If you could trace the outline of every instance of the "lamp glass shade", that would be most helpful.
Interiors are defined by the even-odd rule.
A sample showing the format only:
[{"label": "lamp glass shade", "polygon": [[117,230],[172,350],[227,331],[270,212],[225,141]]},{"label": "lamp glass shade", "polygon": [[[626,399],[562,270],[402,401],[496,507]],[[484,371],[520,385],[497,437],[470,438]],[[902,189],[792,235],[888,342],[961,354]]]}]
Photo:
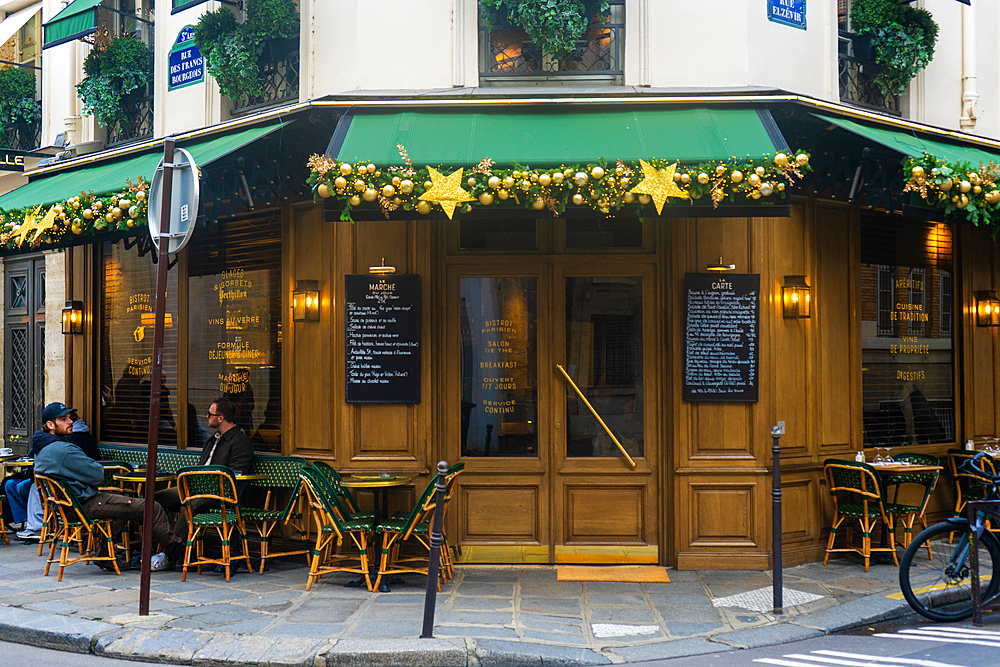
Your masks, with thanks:
[{"label": "lamp glass shade", "polygon": [[314,280],[298,280],[292,295],[292,309],[293,321],[320,321],[320,297],[318,281]]},{"label": "lamp glass shade", "polygon": [[995,290],[985,290],[975,292],[976,300],[976,320],[977,326],[991,326],[995,327],[1000,326],[1000,298]]},{"label": "lamp glass shade", "polygon": [[811,290],[803,275],[789,275],[784,277],[783,294],[783,314],[785,318],[811,318]]},{"label": "lamp glass shade", "polygon": [[62,334],[79,334],[83,332],[83,305],[81,301],[66,301],[62,313]]}]

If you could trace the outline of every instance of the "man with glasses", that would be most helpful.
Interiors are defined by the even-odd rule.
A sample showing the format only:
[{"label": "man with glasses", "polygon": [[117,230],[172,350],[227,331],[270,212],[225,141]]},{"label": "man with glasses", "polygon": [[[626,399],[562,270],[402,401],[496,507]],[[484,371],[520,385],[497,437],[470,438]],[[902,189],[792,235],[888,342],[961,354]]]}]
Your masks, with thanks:
[{"label": "man with glasses", "polygon": [[[207,413],[209,426],[217,432],[208,438],[203,446],[199,465],[218,465],[230,467],[236,474],[249,473],[252,467],[254,455],[253,446],[249,436],[236,422],[236,408],[230,400],[224,397],[214,399]],[[179,512],[178,516],[173,528],[174,536],[186,542],[188,530],[186,517],[181,508],[177,487],[159,490],[156,494],[156,501],[169,511]],[[218,506],[219,502],[206,499],[192,500],[192,509],[195,514],[201,513]],[[173,565],[169,560],[158,564],[154,559],[154,569],[166,569]],[[242,494],[244,484],[239,485],[238,491]]]}]

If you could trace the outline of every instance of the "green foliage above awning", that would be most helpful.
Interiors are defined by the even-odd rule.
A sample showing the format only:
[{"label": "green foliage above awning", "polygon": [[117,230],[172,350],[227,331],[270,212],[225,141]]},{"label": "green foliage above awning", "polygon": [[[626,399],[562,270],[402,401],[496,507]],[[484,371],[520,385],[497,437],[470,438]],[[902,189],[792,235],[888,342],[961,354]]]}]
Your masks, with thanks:
[{"label": "green foliage above awning", "polygon": [[98,21],[97,12],[102,0],[74,0],[54,17],[43,25],[44,36],[43,49],[79,39],[96,32]]}]

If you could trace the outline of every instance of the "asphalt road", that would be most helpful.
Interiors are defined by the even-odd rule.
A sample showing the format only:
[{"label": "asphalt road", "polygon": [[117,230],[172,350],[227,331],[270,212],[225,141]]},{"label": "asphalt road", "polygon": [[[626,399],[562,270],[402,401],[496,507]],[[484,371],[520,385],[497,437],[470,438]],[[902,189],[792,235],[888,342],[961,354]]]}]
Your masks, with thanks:
[{"label": "asphalt road", "polygon": [[158,665],[162,667],[163,663],[154,663],[125,661],[99,657],[92,655],[45,649],[23,644],[0,642],[0,664],[11,666],[18,665],[29,665],[33,667],[137,667]]}]

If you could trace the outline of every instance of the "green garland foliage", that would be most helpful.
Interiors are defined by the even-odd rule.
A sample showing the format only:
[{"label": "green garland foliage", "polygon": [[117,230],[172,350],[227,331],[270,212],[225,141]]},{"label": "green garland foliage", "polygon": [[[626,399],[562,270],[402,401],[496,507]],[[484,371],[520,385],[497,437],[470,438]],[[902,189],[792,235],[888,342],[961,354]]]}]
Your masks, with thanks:
[{"label": "green garland foliage", "polygon": [[30,70],[19,67],[13,66],[0,69],[0,126],[7,126],[17,124],[30,124],[39,119],[41,114],[41,105],[35,98],[36,76]]},{"label": "green garland foliage", "polygon": [[83,115],[95,115],[103,125],[111,127],[125,121],[124,107],[144,92],[144,86],[153,79],[152,52],[142,41],[133,36],[120,36],[113,39],[106,48],[94,47],[84,61],[85,78],[77,85],[78,95],[84,101]]},{"label": "green garland foliage", "polygon": [[226,7],[204,14],[194,28],[194,40],[206,62],[209,73],[216,79],[222,93],[232,99],[237,99],[246,94],[260,94],[263,88],[263,82],[260,76],[259,60],[267,40],[297,37],[299,33],[299,17],[293,0],[248,0],[246,6],[246,19],[242,24],[238,22],[234,14]]},{"label": "green garland foliage", "polygon": [[904,167],[904,176],[908,179],[902,192],[910,193],[911,203],[917,206],[930,207],[941,211],[947,219],[956,219],[982,226],[992,226],[995,231],[1000,229],[1000,168],[996,162],[981,163],[977,166],[966,161],[950,162],[946,159],[925,153],[922,158],[909,158]]},{"label": "green garland foliage", "polygon": [[938,27],[928,10],[898,4],[893,0],[854,0],[851,9],[851,23],[855,32],[860,35],[872,34],[875,60],[879,70],[874,80],[884,89],[895,94],[901,93],[916,74],[925,68],[933,59]]},{"label": "green garland foliage", "polygon": [[608,0],[479,0],[481,15],[488,29],[505,20],[523,29],[528,35],[544,52],[558,59],[566,58],[576,50],[576,41],[586,30],[592,18],[596,15],[606,16],[609,8]]}]

